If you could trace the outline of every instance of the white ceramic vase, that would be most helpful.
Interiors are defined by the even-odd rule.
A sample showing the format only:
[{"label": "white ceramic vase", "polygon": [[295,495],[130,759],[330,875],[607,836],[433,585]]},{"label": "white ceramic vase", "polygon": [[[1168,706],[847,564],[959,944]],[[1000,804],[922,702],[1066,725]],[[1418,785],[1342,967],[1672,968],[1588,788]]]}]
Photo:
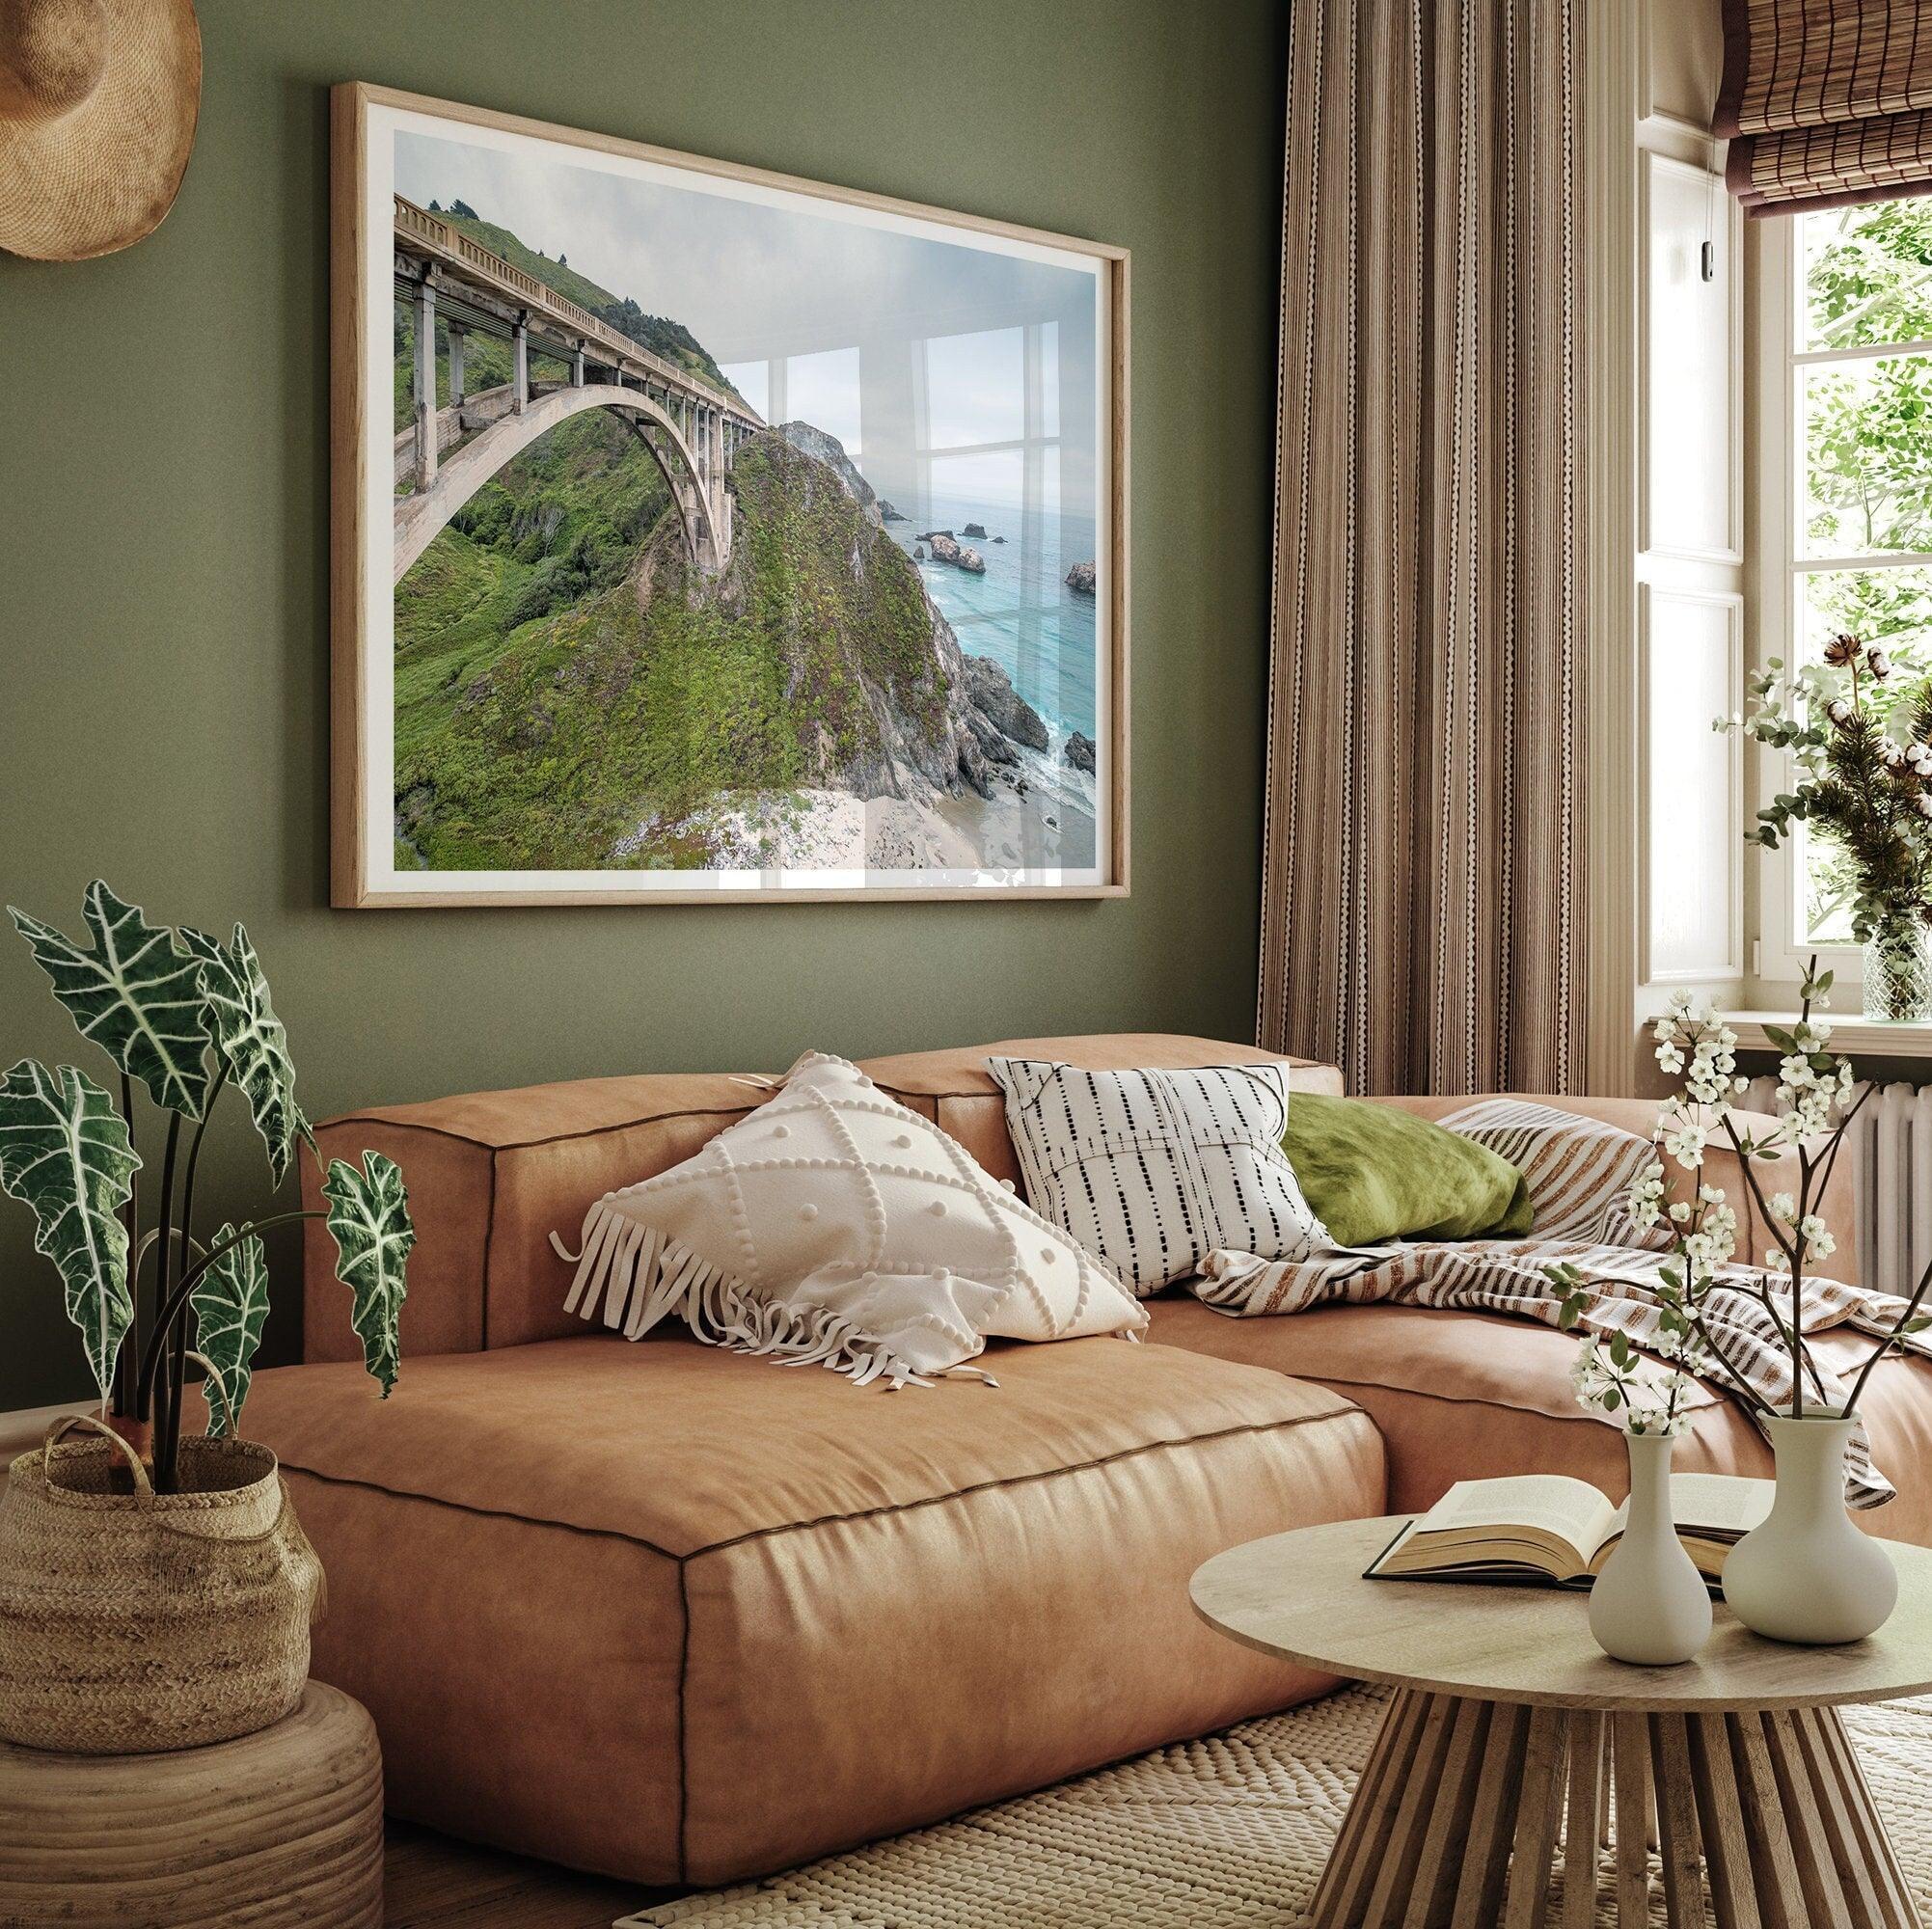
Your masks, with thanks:
[{"label": "white ceramic vase", "polygon": [[1673,1441],[1669,1435],[1625,1433],[1630,1464],[1630,1497],[1623,1534],[1592,1585],[1589,1602],[1589,1622],[1593,1639],[1612,1658],[1640,1665],[1668,1666],[1687,1661],[1701,1647],[1712,1628],[1712,1609],[1706,1583],[1677,1538],[1671,1507],[1670,1473]]},{"label": "white ceramic vase", "polygon": [[1795,1644],[1833,1644],[1858,1641],[1878,1629],[1893,1611],[1898,1591],[1897,1572],[1883,1547],[1852,1522],[1844,1499],[1844,1454],[1857,1420],[1822,1413],[1795,1419],[1783,1415],[1766,1420],[1776,1460],[1776,1498],[1768,1519],[1739,1541],[1727,1557],[1723,1579],[1725,1599],[1742,1623],[1763,1637]]}]

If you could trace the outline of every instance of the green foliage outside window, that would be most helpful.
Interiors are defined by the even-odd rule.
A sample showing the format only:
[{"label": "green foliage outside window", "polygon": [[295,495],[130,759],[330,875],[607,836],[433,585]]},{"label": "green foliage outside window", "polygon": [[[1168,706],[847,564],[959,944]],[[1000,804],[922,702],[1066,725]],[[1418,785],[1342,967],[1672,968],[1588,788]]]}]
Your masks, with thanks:
[{"label": "green foliage outside window", "polygon": [[[1800,379],[1799,404],[1804,441],[1802,552],[1814,558],[1923,552],[1927,564],[1809,571],[1801,577],[1800,658],[1817,663],[1828,639],[1847,633],[1883,649],[1899,671],[1894,689],[1932,671],[1932,351],[1806,366]],[[1805,256],[1800,348],[1811,352],[1932,341],[1932,198],[1912,198],[1801,217],[1799,240]],[[1856,868],[1841,844],[1815,825],[1810,828],[1804,878],[1808,934],[1822,941],[1849,941],[1859,891]]]}]

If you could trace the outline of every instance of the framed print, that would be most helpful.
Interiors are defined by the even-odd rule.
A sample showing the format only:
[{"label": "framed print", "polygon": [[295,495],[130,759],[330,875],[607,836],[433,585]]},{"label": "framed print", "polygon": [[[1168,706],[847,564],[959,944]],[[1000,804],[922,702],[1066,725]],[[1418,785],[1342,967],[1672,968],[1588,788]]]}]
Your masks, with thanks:
[{"label": "framed print", "polygon": [[333,898],[341,907],[1124,894],[1128,886],[1127,252],[368,86],[335,89],[332,234],[334,548]]}]

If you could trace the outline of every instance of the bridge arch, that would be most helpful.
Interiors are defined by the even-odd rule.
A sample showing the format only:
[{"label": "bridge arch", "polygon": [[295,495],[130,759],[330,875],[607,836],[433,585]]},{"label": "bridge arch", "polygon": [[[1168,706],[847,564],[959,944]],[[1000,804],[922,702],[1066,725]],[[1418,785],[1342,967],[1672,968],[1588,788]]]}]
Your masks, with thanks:
[{"label": "bridge arch", "polygon": [[710,479],[676,422],[664,409],[639,391],[608,383],[563,388],[531,400],[522,413],[503,416],[438,466],[428,488],[395,503],[393,587],[466,503],[516,455],[561,421],[593,408],[605,408],[625,417],[652,455],[669,486],[694,561],[701,567],[721,568],[730,557],[729,507],[719,475]]}]

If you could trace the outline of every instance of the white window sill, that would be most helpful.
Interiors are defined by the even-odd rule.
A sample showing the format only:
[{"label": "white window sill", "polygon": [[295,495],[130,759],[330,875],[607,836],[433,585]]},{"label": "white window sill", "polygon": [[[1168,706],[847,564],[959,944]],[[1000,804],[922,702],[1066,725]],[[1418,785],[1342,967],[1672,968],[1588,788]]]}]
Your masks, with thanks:
[{"label": "white window sill", "polygon": [[[1932,1021],[1897,1022],[1868,1019],[1858,1014],[1837,1014],[1826,1008],[1814,1015],[1831,1025],[1830,1049],[1843,1054],[1903,1059],[1916,1058],[1932,1059]],[[1766,1025],[1788,1029],[1799,1019],[1797,1012],[1730,1011],[1718,1014],[1736,1036],[1740,1049],[1777,1051],[1777,1047],[1765,1035]]]}]

